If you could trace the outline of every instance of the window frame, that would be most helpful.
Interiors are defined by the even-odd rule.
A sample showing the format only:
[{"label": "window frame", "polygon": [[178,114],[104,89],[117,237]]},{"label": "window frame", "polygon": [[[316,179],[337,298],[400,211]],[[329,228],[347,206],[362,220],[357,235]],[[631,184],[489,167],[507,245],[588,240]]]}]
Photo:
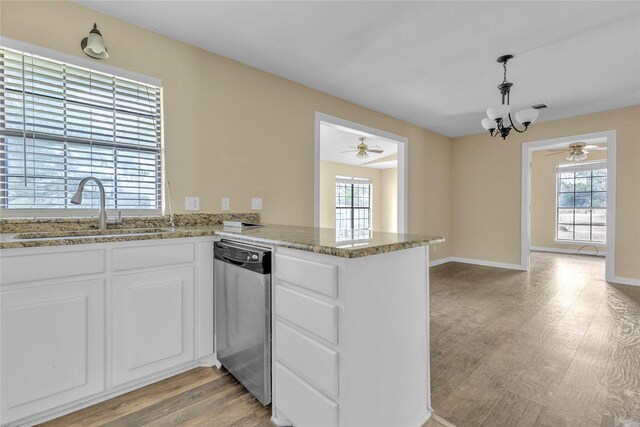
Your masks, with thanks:
[{"label": "window frame", "polygon": [[[372,230],[373,219],[372,216],[373,211],[372,207],[373,197],[373,181],[369,178],[353,177],[349,177],[337,175],[335,182],[335,195],[334,200],[338,200],[338,185],[351,185],[351,197],[349,206],[338,206],[337,201],[335,206],[336,214],[338,210],[350,210],[350,228],[339,228],[337,223],[338,219],[336,215],[335,226],[336,230],[341,230],[350,232],[351,240],[357,237],[355,232],[361,232],[362,235],[367,234]],[[355,206],[354,201],[355,200],[354,193],[355,195],[354,187],[358,185],[364,185],[368,186],[367,206]],[[355,229],[354,224],[356,219],[354,214],[356,210],[364,210],[368,211],[367,219],[368,223],[368,227]]]},{"label": "window frame", "polygon": [[[143,151],[153,151],[157,153],[157,159],[154,164],[157,171],[157,195],[155,208],[128,208],[108,207],[107,211],[110,216],[120,212],[124,216],[146,216],[151,217],[162,216],[166,207],[165,169],[164,148],[164,124],[163,91],[162,80],[95,61],[34,45],[17,40],[3,37],[2,47],[20,54],[32,55],[51,61],[60,62],[72,67],[83,68],[91,72],[110,75],[117,79],[125,80],[144,85],[155,86],[158,91],[158,117],[159,117],[157,146],[152,149],[144,146]],[[41,208],[0,208],[0,218],[29,218],[48,217],[55,218],[84,217],[95,217],[97,213],[96,207],[86,208]],[[52,134],[51,138],[45,137],[41,139],[56,141],[56,137]],[[89,183],[85,192],[93,190],[93,184]],[[0,136],[16,137],[8,132]],[[112,148],[117,149],[119,145],[113,144]],[[97,146],[101,141],[94,141]],[[90,195],[84,194],[87,199]],[[31,130],[26,133],[31,134]]]},{"label": "window frame", "polygon": [[[556,184],[555,204],[556,202],[554,228],[554,242],[560,244],[607,246],[607,208],[608,200],[606,200],[607,190],[605,184],[605,190],[593,190],[593,178],[604,176],[608,180],[608,171],[606,161],[596,161],[580,165],[572,164],[559,164],[556,168],[555,180]],[[590,196],[590,204],[593,205],[593,197],[594,193],[605,193],[605,207],[575,207],[575,193],[588,193]],[[605,241],[597,241],[593,240],[593,228],[594,226],[593,215],[596,210],[604,211],[605,219],[605,224],[596,223],[595,227],[604,227]],[[575,179],[585,177],[576,177],[575,173],[590,171],[589,179],[590,183],[590,187],[589,191],[576,191]],[[561,183],[563,179],[561,175],[568,172],[574,173],[573,192],[561,191]],[[589,227],[590,240],[580,240],[575,238],[576,234],[575,229],[576,225]],[[576,224],[576,210],[589,210],[589,224]],[[558,231],[561,225],[573,226],[572,239],[563,239],[559,238]],[[573,207],[560,207],[560,194],[574,194],[574,200]],[[572,210],[573,223],[560,223],[560,210]],[[606,175],[597,175],[594,177],[593,173],[598,170],[603,170],[607,171]],[[573,167],[578,167],[571,170],[562,171],[562,167],[569,168]]]}]

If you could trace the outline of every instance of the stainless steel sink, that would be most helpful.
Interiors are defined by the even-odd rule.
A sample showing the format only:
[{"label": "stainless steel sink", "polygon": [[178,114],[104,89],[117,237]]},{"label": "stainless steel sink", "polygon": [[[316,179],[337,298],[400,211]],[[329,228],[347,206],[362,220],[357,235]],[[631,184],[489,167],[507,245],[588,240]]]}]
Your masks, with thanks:
[{"label": "stainless steel sink", "polygon": [[117,237],[129,235],[138,235],[159,234],[174,231],[170,228],[133,228],[129,229],[81,230],[46,232],[28,232],[16,234],[13,239],[36,239],[59,238],[75,238],[98,237]]}]

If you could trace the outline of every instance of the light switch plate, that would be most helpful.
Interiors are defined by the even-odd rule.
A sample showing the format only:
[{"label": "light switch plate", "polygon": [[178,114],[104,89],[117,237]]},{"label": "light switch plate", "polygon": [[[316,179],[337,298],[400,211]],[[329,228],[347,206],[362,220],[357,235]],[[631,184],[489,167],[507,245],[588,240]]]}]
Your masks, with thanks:
[{"label": "light switch plate", "polygon": [[230,199],[226,197],[224,198],[222,198],[221,209],[224,211],[229,211],[230,209]]},{"label": "light switch plate", "polygon": [[197,211],[201,208],[199,206],[199,201],[200,203],[199,197],[191,197],[187,196],[189,197],[185,197],[185,210],[188,211]]},{"label": "light switch plate", "polygon": [[261,210],[262,208],[262,198],[252,198],[251,202],[252,210]]}]

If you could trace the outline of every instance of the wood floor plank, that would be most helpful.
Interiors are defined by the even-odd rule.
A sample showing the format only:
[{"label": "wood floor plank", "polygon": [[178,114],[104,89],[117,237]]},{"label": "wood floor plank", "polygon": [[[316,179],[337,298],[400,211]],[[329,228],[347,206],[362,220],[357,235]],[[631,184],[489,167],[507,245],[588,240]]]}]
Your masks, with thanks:
[{"label": "wood floor plank", "polygon": [[545,407],[541,404],[510,392],[506,392],[493,408],[480,425],[490,427],[498,426],[529,427],[536,425]]},{"label": "wood floor plank", "polygon": [[99,426],[109,421],[140,410],[199,386],[210,382],[224,375],[228,375],[227,371],[208,368],[197,368],[180,375],[175,376],[119,396],[42,424],[40,426],[53,427],[63,427],[73,425],[89,427]]}]

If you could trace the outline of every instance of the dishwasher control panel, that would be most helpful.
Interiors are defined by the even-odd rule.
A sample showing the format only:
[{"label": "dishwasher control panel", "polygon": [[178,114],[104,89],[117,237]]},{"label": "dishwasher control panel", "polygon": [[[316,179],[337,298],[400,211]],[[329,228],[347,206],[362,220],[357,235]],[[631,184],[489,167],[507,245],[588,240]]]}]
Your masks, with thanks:
[{"label": "dishwasher control panel", "polygon": [[254,264],[254,267],[263,271],[268,270],[270,273],[271,267],[271,253],[269,249],[250,246],[245,246],[244,244],[227,241],[221,241],[214,244],[214,254],[215,258],[222,261],[239,265]]}]

